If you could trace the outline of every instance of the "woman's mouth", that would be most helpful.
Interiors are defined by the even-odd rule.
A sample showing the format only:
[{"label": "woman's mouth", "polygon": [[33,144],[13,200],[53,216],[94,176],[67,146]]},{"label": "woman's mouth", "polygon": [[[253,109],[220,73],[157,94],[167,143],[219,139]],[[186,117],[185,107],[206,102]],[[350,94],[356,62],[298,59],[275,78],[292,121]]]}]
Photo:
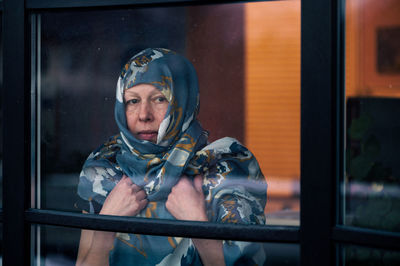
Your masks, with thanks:
[{"label": "woman's mouth", "polygon": [[157,139],[158,132],[156,131],[141,131],[137,133],[137,137],[142,140],[145,140],[155,142]]}]

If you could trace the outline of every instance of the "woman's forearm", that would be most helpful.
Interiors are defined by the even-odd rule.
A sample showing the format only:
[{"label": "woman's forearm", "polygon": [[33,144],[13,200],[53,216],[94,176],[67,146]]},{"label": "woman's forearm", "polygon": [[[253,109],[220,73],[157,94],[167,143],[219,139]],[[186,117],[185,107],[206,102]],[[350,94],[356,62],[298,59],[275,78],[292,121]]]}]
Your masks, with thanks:
[{"label": "woman's forearm", "polygon": [[225,265],[222,240],[202,239],[192,239],[193,242],[199,254],[202,261],[205,266],[209,266],[213,265],[217,266]]},{"label": "woman's forearm", "polygon": [[[203,221],[205,222],[209,220],[206,214],[204,196],[202,188],[203,178],[201,175],[197,175],[192,181],[186,176],[183,175],[177,184],[172,188],[165,205],[167,209],[176,219],[181,220]],[[211,265],[225,265],[222,241],[218,240],[202,239],[192,239],[193,242],[197,250],[204,265],[208,266]]]},{"label": "woman's forearm", "polygon": [[109,265],[109,254],[113,247],[115,237],[115,233],[111,232],[93,231],[90,245],[86,252],[79,257],[76,264],[78,266],[95,266],[99,265],[100,266]]}]

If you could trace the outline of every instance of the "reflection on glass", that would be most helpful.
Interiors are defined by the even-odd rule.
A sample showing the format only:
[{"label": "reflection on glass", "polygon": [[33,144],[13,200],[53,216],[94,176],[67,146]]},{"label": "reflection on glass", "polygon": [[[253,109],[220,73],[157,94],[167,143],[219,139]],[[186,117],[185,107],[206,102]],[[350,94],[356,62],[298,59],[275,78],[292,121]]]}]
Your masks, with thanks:
[{"label": "reflection on glass", "polygon": [[[82,166],[88,155],[109,137],[115,135],[119,130],[114,120],[115,87],[121,66],[134,54],[147,47],[165,47],[184,55],[195,67],[198,75],[201,107],[198,117],[203,127],[210,132],[209,141],[211,142],[226,136],[234,137],[246,146],[254,153],[269,184],[268,191],[267,224],[298,224],[299,205],[300,75],[300,1],[289,1],[284,3],[260,3],[170,8],[153,8],[117,11],[58,13],[46,13],[41,16],[41,33],[40,120],[40,149],[41,189],[40,196],[42,208],[78,211],[82,209],[77,196],[77,186]],[[280,20],[280,28],[264,26],[269,24],[273,25]],[[101,195],[102,186],[96,187]],[[96,184],[105,184],[98,179]]]},{"label": "reflection on glass", "polygon": [[0,223],[0,265],[2,265],[3,247],[3,225],[4,224]]},{"label": "reflection on glass", "polygon": [[395,266],[400,264],[400,252],[396,251],[387,250],[370,248],[352,245],[340,245],[341,259],[341,263],[338,265],[349,266],[366,266],[370,265],[377,266]]},{"label": "reflection on glass", "polygon": [[384,2],[347,0],[346,31],[346,112],[347,121],[346,136],[346,162],[344,224],[400,232],[400,166],[398,158],[398,151],[400,147],[400,121],[398,117],[400,110],[400,71],[399,64],[400,52],[398,44],[400,39],[400,18],[397,12],[400,8],[400,1],[390,0]]},{"label": "reflection on glass", "polygon": [[[196,241],[189,239],[174,237],[153,236],[145,235],[118,233],[115,234],[111,233],[113,236],[113,248],[110,254],[111,258],[111,265],[117,265],[117,260],[124,260],[123,266],[129,264],[129,261],[134,261],[133,265],[154,265],[163,261],[168,265],[178,265],[181,259],[186,260],[193,265],[199,260],[198,253],[194,248]],[[78,229],[50,226],[41,226],[37,225],[32,227],[36,233],[34,241],[34,265],[75,265],[79,250],[81,231]],[[251,259],[258,262],[258,265],[288,265],[292,266],[299,265],[299,246],[292,244],[258,243],[231,241],[225,240],[221,242],[224,246],[223,252],[225,256],[224,260],[228,263],[240,258],[238,265],[253,265],[248,263]],[[184,254],[188,255],[183,258]]]},{"label": "reflection on glass", "polygon": [[267,224],[287,224],[294,225],[299,224],[300,168],[300,1],[277,1],[273,2],[247,4],[245,8],[245,51],[246,77],[245,82],[246,106],[245,143],[256,156],[267,179],[268,185],[268,201],[266,210]]},{"label": "reflection on glass", "polygon": [[32,255],[33,265],[75,265],[75,263],[79,246],[80,233],[80,229],[72,229],[63,227],[47,226],[37,226],[33,225],[31,228],[34,233],[31,239]]}]

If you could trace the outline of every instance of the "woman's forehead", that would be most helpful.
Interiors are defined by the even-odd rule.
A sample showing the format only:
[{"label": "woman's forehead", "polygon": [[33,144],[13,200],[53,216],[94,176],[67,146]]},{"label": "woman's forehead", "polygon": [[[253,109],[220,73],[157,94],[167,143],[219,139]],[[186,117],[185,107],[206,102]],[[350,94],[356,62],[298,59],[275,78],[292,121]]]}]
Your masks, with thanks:
[{"label": "woman's forehead", "polygon": [[161,93],[161,91],[155,86],[151,84],[140,84],[133,86],[125,90],[124,94],[127,95],[132,95],[149,94],[154,94]]}]

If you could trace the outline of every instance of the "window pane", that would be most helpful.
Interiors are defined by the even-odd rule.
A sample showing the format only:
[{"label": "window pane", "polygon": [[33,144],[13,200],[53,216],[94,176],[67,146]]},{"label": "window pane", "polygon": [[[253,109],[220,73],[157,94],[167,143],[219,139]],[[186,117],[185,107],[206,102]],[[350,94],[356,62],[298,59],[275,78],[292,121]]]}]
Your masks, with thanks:
[{"label": "window pane", "polygon": [[[114,243],[114,248],[111,255],[114,262],[122,259],[126,266],[130,260],[135,259],[134,265],[154,265],[161,262],[162,259],[167,260],[166,256],[174,252],[175,256],[180,260],[181,256],[175,254],[182,254],[190,244],[191,240],[174,237],[168,237],[152,236],[117,233],[117,237]],[[78,255],[79,243],[81,233],[79,229],[51,226],[41,226],[37,225],[31,228],[36,232],[34,257],[34,265],[74,265]],[[235,255],[240,251],[233,249],[239,244],[242,252],[250,256],[254,256],[254,260],[258,260],[261,265],[291,265],[299,265],[299,246],[294,244],[234,242],[226,242],[225,247],[226,261],[233,260]],[[242,262],[238,265],[249,265],[247,258],[242,257]],[[197,255],[188,261],[194,264]],[[194,255],[189,250],[187,253],[188,257]],[[179,263],[169,263],[168,265],[179,265]]]},{"label": "window pane", "polygon": [[378,266],[382,265],[383,266],[394,266],[400,264],[400,252],[396,251],[387,250],[370,248],[366,247],[351,245],[343,245],[338,247],[340,247],[340,251],[341,259],[339,265],[348,266],[366,266],[371,265]]},{"label": "window pane", "polygon": [[[1,141],[0,142],[0,208],[2,208],[3,196],[2,198],[3,192],[3,174],[2,169],[3,149],[3,145],[2,147],[3,142]],[[2,33],[1,31],[0,38],[0,89],[3,90],[3,46]],[[1,140],[3,139],[3,116],[2,101],[0,101],[0,136]],[[2,30],[2,16],[0,13],[0,26]]]},{"label": "window pane", "polygon": [[[1,138],[0,145],[0,208],[4,207],[3,206],[3,177],[2,166],[3,152],[3,148],[2,143],[3,145],[3,116],[2,101],[1,96],[0,101],[0,140]],[[0,90],[3,90],[3,47],[2,32],[1,30],[0,37]],[[4,224],[0,223],[0,265],[2,265],[2,261],[3,251],[2,247],[3,245],[3,234],[2,236],[3,229],[3,225]],[[0,14],[0,27],[2,30],[2,14]]]},{"label": "window pane", "polygon": [[[268,182],[268,202],[265,209],[268,224],[284,224],[295,225],[299,223],[300,99],[300,1],[159,8],[143,8],[127,10],[43,13],[39,16],[40,70],[38,83],[39,123],[37,130],[40,141],[37,161],[39,170],[37,195],[41,202],[35,207],[74,211],[74,203],[78,202],[77,187],[82,166],[88,155],[108,139],[119,132],[114,117],[115,88],[120,70],[129,58],[146,47],[165,47],[184,55],[196,68],[199,81],[201,105],[199,119],[203,127],[209,131],[209,142],[228,136],[233,137],[242,143],[254,153]],[[279,29],[273,26],[279,21]]]},{"label": "window pane", "polygon": [[400,121],[398,117],[400,110],[400,70],[399,65],[400,51],[399,47],[400,35],[400,2],[395,0],[381,1],[369,1],[347,0],[346,27],[346,133],[346,168],[344,206],[344,224],[400,232],[400,166],[398,158],[398,151],[400,147]]},{"label": "window pane", "polygon": [[246,93],[245,142],[255,154],[267,179],[268,185],[267,224],[299,225],[300,171],[300,1],[277,1],[273,2],[247,4],[245,10],[245,64],[246,78],[245,89]]}]

